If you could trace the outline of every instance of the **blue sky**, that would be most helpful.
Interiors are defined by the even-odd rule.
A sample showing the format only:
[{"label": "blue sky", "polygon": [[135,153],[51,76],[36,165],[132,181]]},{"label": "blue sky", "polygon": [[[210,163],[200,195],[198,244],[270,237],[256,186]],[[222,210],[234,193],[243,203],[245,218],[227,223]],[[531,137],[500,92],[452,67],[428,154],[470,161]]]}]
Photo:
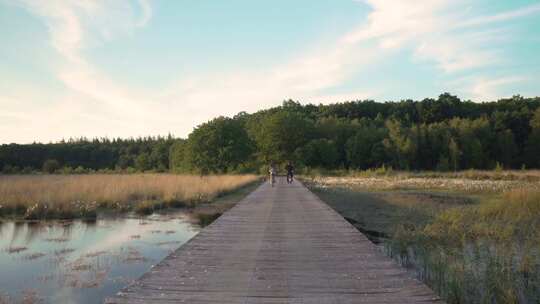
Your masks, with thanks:
[{"label": "blue sky", "polygon": [[379,101],[432,97],[446,91],[474,101],[485,101],[515,95],[540,96],[540,2],[521,0],[405,0],[297,0],[293,1],[211,0],[192,1],[144,0],[18,0],[0,0],[0,143],[16,142],[53,141],[71,137],[131,136],[167,134],[185,136],[197,125],[219,115],[233,115],[241,110],[251,112],[280,104],[282,100],[290,98],[306,103],[325,103],[369,98]]}]

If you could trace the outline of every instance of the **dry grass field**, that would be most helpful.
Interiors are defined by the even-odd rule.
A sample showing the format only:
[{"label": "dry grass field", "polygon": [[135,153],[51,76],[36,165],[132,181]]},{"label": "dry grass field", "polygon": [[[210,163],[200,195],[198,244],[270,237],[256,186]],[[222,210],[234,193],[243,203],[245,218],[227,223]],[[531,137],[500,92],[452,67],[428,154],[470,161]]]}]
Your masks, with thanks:
[{"label": "dry grass field", "polygon": [[540,189],[540,171],[501,171],[503,172],[470,170],[453,173],[427,172],[412,173],[408,172],[387,172],[383,174],[377,174],[376,171],[369,171],[353,172],[347,175],[333,176],[324,176],[316,175],[305,178],[309,181],[321,187],[341,187],[374,191],[399,190],[418,190],[441,191],[451,191],[470,194],[479,193],[483,194],[488,193],[498,193],[518,188]]},{"label": "dry grass field", "polygon": [[258,176],[252,175],[194,176],[188,175],[158,174],[136,174],[130,175],[108,174],[96,174],[94,175],[0,175],[0,216],[7,217],[22,217],[28,219],[85,217],[95,217],[97,209],[134,210],[140,213],[149,213],[158,208],[191,206],[203,202],[208,202],[221,195],[239,188],[257,180]]}]

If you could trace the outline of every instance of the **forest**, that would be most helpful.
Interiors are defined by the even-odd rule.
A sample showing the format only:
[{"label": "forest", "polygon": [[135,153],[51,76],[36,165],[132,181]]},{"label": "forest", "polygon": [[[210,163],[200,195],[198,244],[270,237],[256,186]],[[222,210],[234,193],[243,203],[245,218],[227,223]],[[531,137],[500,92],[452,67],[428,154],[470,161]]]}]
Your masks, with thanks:
[{"label": "forest", "polygon": [[78,139],[46,144],[5,144],[0,147],[0,167],[3,173],[28,173],[37,171],[71,173],[106,170],[137,172],[149,171],[160,172],[166,171],[203,174],[262,172],[270,161],[281,163],[292,161],[297,168],[308,168],[362,170],[383,166],[400,170],[426,170],[449,171],[469,169],[519,169],[540,168],[540,98],[526,98],[518,96],[491,102],[476,103],[444,92],[437,99],[427,98],[420,101],[376,102],[372,100],[354,101],[324,105],[304,104],[291,100],[284,101],[281,106],[263,110],[250,114],[242,112],[232,117],[219,117],[197,126],[185,140],[171,136],[130,139]]},{"label": "forest", "polygon": [[118,139],[98,138],[90,140],[85,138],[71,139],[54,143],[42,144],[44,143],[20,144],[5,144],[0,146],[0,167],[5,174],[30,173],[37,171],[43,171],[47,173],[86,173],[94,171],[105,171],[110,170],[132,172],[154,171],[159,172],[169,171],[169,150],[175,139],[170,135],[166,137],[149,137],[132,139]]}]

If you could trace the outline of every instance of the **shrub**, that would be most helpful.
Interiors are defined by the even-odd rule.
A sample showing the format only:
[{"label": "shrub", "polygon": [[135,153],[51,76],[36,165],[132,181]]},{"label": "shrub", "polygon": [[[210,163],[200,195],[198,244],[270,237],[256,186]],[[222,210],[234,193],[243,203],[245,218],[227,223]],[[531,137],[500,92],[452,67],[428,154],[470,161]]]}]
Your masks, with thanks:
[{"label": "shrub", "polygon": [[60,173],[65,175],[69,174],[73,174],[73,168],[72,168],[68,166],[65,166],[61,168]]},{"label": "shrub", "polygon": [[82,174],[87,173],[87,170],[81,166],[79,166],[73,170],[73,173],[76,174]]},{"label": "shrub", "polygon": [[140,202],[136,205],[134,210],[137,214],[142,215],[147,215],[151,214],[156,210],[157,210],[161,208],[161,204],[159,201],[151,200],[145,200]]},{"label": "shrub", "polygon": [[21,170],[22,175],[23,174],[32,174],[34,170],[33,169],[32,167],[27,167],[29,166],[25,167]]},{"label": "shrub", "polygon": [[16,166],[11,166],[10,164],[5,164],[2,170],[2,173],[7,174],[16,174],[20,172],[20,168]]},{"label": "shrub", "polygon": [[7,164],[3,166],[2,171],[3,174],[10,174],[12,169],[12,166],[8,164]]},{"label": "shrub", "polygon": [[444,172],[449,171],[450,167],[448,158],[443,156],[441,156],[437,165],[437,166],[436,170]]},{"label": "shrub", "polygon": [[39,203],[35,203],[27,208],[24,215],[24,219],[31,220],[36,220],[46,218],[49,211],[49,207],[47,204]]},{"label": "shrub", "polygon": [[373,171],[375,174],[376,175],[388,175],[392,173],[392,167],[390,166],[388,167],[384,164],[382,164],[382,166],[378,168],[374,168],[376,169]]},{"label": "shrub", "polygon": [[176,208],[181,208],[188,207],[188,204],[184,201],[177,199],[171,199],[165,203],[167,207]]},{"label": "shrub", "polygon": [[47,159],[43,164],[42,168],[43,172],[51,174],[56,172],[59,168],[60,170],[60,164],[57,160],[53,159]]},{"label": "shrub", "polygon": [[209,225],[222,215],[222,213],[221,212],[211,213],[203,212],[199,212],[195,214],[197,221],[200,226],[205,227]]}]

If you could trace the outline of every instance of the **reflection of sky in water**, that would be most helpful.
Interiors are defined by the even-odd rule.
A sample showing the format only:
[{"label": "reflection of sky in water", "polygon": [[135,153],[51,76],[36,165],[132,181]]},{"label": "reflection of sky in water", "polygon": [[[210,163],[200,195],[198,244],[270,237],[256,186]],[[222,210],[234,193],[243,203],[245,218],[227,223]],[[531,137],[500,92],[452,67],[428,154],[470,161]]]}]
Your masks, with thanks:
[{"label": "reflection of sky in water", "polygon": [[[155,215],[141,219],[131,218],[103,219],[90,223],[78,221],[66,223],[54,223],[48,222],[36,224],[30,223],[0,222],[0,304],[7,296],[11,300],[20,300],[24,294],[28,295],[34,293],[46,303],[101,303],[105,297],[112,295],[132,280],[138,277],[176,248],[183,244],[197,233],[197,229],[190,224],[182,214]],[[28,247],[24,251],[21,247]]]}]

